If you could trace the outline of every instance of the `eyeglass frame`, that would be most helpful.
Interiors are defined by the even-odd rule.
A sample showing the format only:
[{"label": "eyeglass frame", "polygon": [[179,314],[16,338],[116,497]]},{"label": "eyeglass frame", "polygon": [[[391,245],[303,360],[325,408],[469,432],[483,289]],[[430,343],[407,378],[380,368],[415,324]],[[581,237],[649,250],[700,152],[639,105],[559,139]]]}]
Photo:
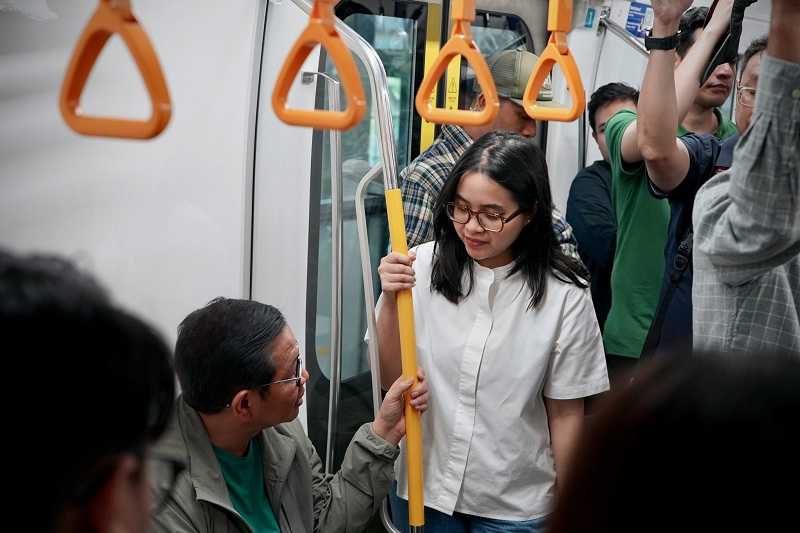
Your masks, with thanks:
[{"label": "eyeglass frame", "polygon": [[[275,381],[251,387],[253,389],[263,390],[273,385],[291,382],[292,381],[297,381],[297,386],[302,387],[302,374],[305,369],[305,365],[302,359],[302,354],[298,354],[295,372],[298,374],[294,377]],[[232,408],[232,400],[223,407],[227,409]]]},{"label": "eyeglass frame", "polygon": [[[454,222],[460,224],[468,224],[473,216],[474,216],[480,227],[486,231],[494,233],[498,233],[502,232],[506,224],[521,214],[525,212],[525,210],[521,208],[517,210],[507,217],[498,214],[483,210],[479,210],[475,211],[464,205],[458,205],[454,202],[449,202],[445,204],[445,211],[449,219]],[[497,217],[501,221],[501,225],[499,229],[491,229],[486,227],[482,224],[478,215],[483,214]],[[462,222],[454,219],[454,211],[456,207],[466,210],[468,212],[468,216],[466,220]],[[452,208],[453,214],[451,214],[451,209]]]},{"label": "eyeglass frame", "polygon": [[[755,104],[755,99],[757,91],[757,88],[746,86],[744,86],[739,83],[737,86],[737,103],[747,108],[754,108]],[[741,93],[746,91],[752,93],[753,97],[753,104],[747,104],[742,101]]]},{"label": "eyeglass frame", "polygon": [[268,383],[256,386],[255,388],[264,389],[272,385],[291,382],[292,381],[297,381],[297,387],[301,386],[302,382],[303,372],[305,368],[305,364],[303,362],[301,354],[298,354],[295,372],[296,372],[296,376],[291,378],[273,381]]}]

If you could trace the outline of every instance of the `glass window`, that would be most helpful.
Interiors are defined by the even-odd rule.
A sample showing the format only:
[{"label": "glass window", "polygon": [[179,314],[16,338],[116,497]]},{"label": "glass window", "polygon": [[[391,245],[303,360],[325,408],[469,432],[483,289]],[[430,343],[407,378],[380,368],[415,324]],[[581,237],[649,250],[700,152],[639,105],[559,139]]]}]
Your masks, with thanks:
[{"label": "glass window", "polygon": [[[355,213],[355,193],[357,185],[370,169],[381,163],[378,120],[371,93],[369,79],[360,60],[356,58],[367,99],[368,111],[363,120],[351,130],[341,132],[343,209],[342,330],[341,386],[339,411],[341,415],[334,429],[334,467],[339,465],[350,438],[359,426],[373,417],[371,383],[366,344],[363,340],[367,325],[364,307],[361,262]],[[330,132],[320,132],[314,158],[318,172],[311,172],[318,186],[312,189],[312,202],[318,202],[317,207],[312,206],[312,227],[318,218],[318,237],[309,250],[310,276],[314,274],[316,286],[309,291],[309,308],[315,315],[306,337],[311,345],[308,354],[315,353],[319,375],[315,381],[312,377],[313,394],[309,394],[309,435],[319,451],[324,450],[327,431],[327,403],[331,372],[331,191]],[[398,168],[408,164],[413,113],[415,59],[417,55],[415,20],[358,13],[346,17],[344,21],[374,47],[383,63],[387,77]],[[372,263],[375,268],[388,248],[388,231],[382,181],[371,185],[367,192],[366,204]],[[323,108],[328,102],[325,83],[318,82],[317,108]],[[330,60],[323,60],[323,72],[337,78],[336,69]],[[377,295],[381,291],[376,271],[372,278]]]},{"label": "glass window", "polygon": [[[473,39],[484,57],[488,58],[497,52],[519,48],[534,51],[531,35],[526,25],[522,19],[516,16],[482,11],[478,11],[477,16],[472,26]],[[475,73],[466,61],[462,61],[459,97],[459,109],[468,109],[479,89],[475,86]]]}]

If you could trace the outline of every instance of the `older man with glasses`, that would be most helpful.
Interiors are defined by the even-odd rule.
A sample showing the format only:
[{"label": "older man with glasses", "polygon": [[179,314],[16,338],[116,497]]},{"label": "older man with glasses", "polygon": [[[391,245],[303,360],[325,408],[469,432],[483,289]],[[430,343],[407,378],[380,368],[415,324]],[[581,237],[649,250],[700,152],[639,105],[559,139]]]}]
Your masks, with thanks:
[{"label": "older man with glasses", "polygon": [[[178,478],[174,493],[155,517],[155,530],[167,532],[200,532],[233,531],[282,532],[361,531],[378,509],[394,477],[393,466],[399,452],[398,443],[404,434],[403,392],[409,392],[412,405],[420,411],[427,409],[427,386],[420,372],[417,388],[410,390],[411,380],[398,379],[388,391],[376,421],[360,427],[348,448],[340,472],[326,477],[320,459],[297,419],[308,377],[298,342],[278,309],[260,302],[219,298],[191,314],[180,324],[175,353],[175,367],[182,389],[173,423],[155,450],[159,456],[181,459],[189,465],[189,473]],[[167,473],[158,478],[170,482]]]}]

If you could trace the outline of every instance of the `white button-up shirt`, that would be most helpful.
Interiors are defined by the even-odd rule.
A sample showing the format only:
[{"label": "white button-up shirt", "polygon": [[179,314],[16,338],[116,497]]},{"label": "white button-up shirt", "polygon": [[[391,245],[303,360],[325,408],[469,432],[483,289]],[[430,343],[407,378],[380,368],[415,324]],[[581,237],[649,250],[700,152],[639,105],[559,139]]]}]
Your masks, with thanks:
[{"label": "white button-up shirt", "polygon": [[[428,411],[422,416],[425,505],[451,515],[454,511],[501,520],[530,520],[551,512],[555,473],[544,395],[552,399],[577,399],[605,391],[609,387],[602,341],[589,291],[549,276],[545,296],[535,309],[528,310],[531,293],[521,272],[507,277],[514,264],[492,270],[474,263],[474,285],[471,293],[456,306],[430,288],[433,242],[418,246],[415,265],[416,283],[413,293],[418,363],[425,371],[432,397]],[[397,461],[398,494],[407,500],[407,472],[404,452]]]}]

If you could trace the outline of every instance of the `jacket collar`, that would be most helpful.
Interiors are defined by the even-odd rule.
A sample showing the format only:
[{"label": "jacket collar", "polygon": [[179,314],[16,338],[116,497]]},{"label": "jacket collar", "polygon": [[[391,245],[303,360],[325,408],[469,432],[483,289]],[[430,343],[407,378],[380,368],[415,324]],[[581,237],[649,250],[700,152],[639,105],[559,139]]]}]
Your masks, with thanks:
[{"label": "jacket collar", "polygon": [[[159,452],[184,459],[187,463],[192,483],[198,500],[202,500],[221,507],[237,515],[232,503],[217,459],[214,453],[204,425],[198,412],[186,403],[181,396],[176,402],[176,413],[169,428],[157,447]],[[281,425],[263,430],[261,435],[264,452],[264,475],[267,493],[272,508],[277,518],[280,508],[281,494],[296,454],[296,442]]]}]

